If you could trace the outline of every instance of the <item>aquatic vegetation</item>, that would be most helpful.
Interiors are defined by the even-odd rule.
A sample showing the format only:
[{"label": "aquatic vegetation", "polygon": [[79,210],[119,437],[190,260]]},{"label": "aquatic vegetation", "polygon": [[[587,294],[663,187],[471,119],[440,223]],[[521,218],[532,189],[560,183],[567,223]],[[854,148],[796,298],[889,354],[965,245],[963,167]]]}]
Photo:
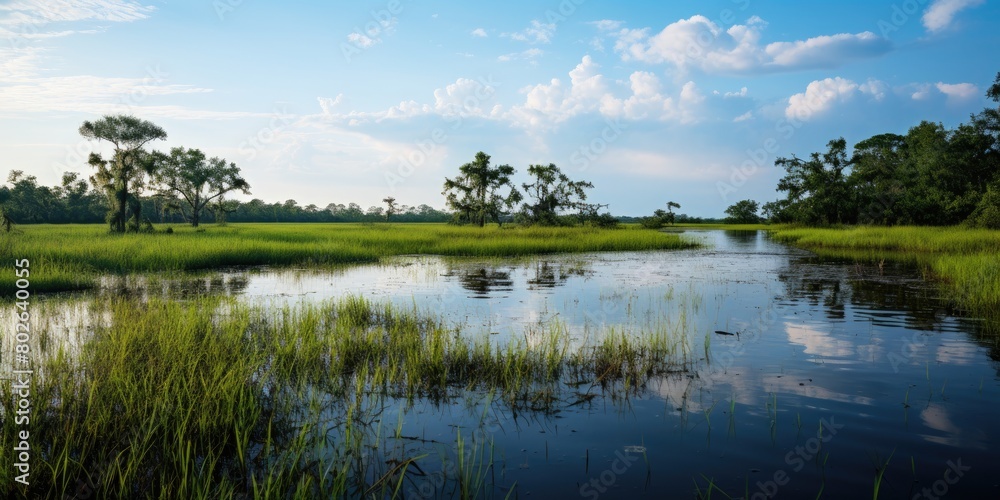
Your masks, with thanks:
[{"label": "aquatic vegetation", "polygon": [[[653,375],[683,369],[686,361],[674,350],[676,333],[665,330],[635,337],[610,332],[603,342],[570,353],[566,331],[555,326],[543,342],[512,341],[498,346],[486,336],[470,340],[437,320],[351,296],[335,302],[269,308],[244,305],[232,300],[205,297],[188,301],[119,299],[91,306],[109,315],[108,324],[98,326],[75,354],[60,348],[39,360],[33,388],[32,443],[38,461],[32,475],[31,493],[49,497],[73,496],[80,482],[108,497],[156,497],[165,494],[186,498],[358,496],[376,498],[395,496],[419,472],[422,457],[407,455],[403,449],[384,455],[370,451],[381,435],[380,411],[387,401],[427,400],[445,401],[474,392],[492,395],[513,411],[547,412],[568,402],[575,388],[586,383],[604,393],[643,386]],[[459,454],[454,480],[459,497],[473,497],[487,490],[487,474],[492,474],[493,454],[490,443],[457,434]],[[13,442],[18,428],[10,417],[17,409],[10,384],[0,387],[3,442]],[[20,491],[9,467],[0,470],[0,488],[5,496]],[[0,460],[13,464],[12,447],[3,447]]]},{"label": "aquatic vegetation", "polygon": [[994,325],[1000,318],[1000,269],[1000,231],[954,227],[886,227],[810,228],[780,226],[770,229],[770,237],[812,250],[823,256],[880,263],[888,260],[918,265],[931,277],[937,279],[946,293],[960,307],[976,315],[987,318]]}]

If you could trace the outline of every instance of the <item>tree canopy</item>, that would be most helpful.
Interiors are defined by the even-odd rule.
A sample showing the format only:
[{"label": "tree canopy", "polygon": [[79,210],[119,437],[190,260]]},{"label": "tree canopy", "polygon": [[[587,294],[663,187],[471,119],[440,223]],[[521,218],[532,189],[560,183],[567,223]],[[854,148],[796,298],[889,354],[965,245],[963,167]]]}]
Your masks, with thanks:
[{"label": "tree canopy", "polygon": [[[184,218],[194,227],[198,226],[205,208],[215,201],[221,202],[226,194],[232,191],[239,191],[249,195],[249,183],[240,176],[240,170],[236,165],[218,157],[209,158],[199,149],[172,148],[169,155],[156,155],[158,167],[154,171],[160,195],[167,199],[170,207],[180,211]],[[225,211],[225,205],[221,204],[215,209]]]},{"label": "tree canopy", "polygon": [[128,115],[108,115],[95,122],[85,121],[78,130],[81,135],[90,140],[102,140],[110,143],[115,147],[111,159],[106,160],[99,154],[91,152],[88,163],[98,171],[90,180],[105,193],[109,207],[107,219],[112,232],[138,231],[143,222],[140,202],[138,197],[146,186],[146,177],[154,172],[156,163],[152,155],[143,148],[149,141],[166,139],[167,135],[163,129],[151,122]]},{"label": "tree canopy", "polygon": [[[501,217],[509,212],[523,197],[510,180],[515,171],[513,167],[505,164],[494,167],[490,166],[490,156],[480,151],[475,156],[474,160],[461,166],[459,175],[453,179],[445,178],[443,194],[449,207],[456,212],[456,222],[477,224],[480,228],[488,222],[502,223]],[[504,195],[503,188],[509,188]]]},{"label": "tree canopy", "polygon": [[583,181],[573,181],[554,164],[546,165],[532,165],[528,166],[528,172],[535,180],[531,183],[523,183],[522,187],[530,202],[524,203],[516,220],[522,224],[556,225],[560,224],[559,214],[567,210],[580,210],[586,208],[586,189],[594,188],[591,182]]}]

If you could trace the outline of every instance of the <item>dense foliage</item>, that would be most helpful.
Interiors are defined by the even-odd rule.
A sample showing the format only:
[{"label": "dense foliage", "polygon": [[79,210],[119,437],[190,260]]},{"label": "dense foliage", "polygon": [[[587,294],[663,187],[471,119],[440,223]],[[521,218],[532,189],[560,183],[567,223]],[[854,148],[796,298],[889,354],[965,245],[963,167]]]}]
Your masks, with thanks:
[{"label": "dense foliage", "polygon": [[[48,223],[103,223],[108,209],[107,200],[75,172],[64,173],[61,186],[40,186],[35,176],[25,175],[23,171],[14,170],[9,173],[7,185],[0,185],[0,206],[9,218],[19,224]],[[217,202],[206,206],[206,212],[200,216],[200,222],[215,223],[225,215],[229,222],[372,222],[387,220],[384,207],[374,206],[364,209],[356,203],[342,204],[331,203],[322,208],[312,204],[303,207],[295,200],[270,203],[260,199],[245,202],[226,200],[221,210]],[[154,196],[139,197],[142,217],[154,223],[186,223],[185,215],[174,208],[172,200]],[[426,205],[412,206],[394,204],[392,222],[446,222],[451,218],[451,214]]]},{"label": "dense foliage", "polygon": [[[764,214],[774,222],[796,222],[808,224],[941,225],[965,224],[1000,229],[1000,109],[988,108],[954,129],[947,129],[942,124],[923,121],[903,135],[889,133],[876,135],[855,144],[850,154],[845,140],[841,138],[829,141],[826,153],[812,153],[808,159],[780,158],[775,163],[786,170],[786,174],[779,182],[777,190],[786,193],[786,198],[763,205]],[[1000,73],[988,92],[987,96],[1000,104]]]}]

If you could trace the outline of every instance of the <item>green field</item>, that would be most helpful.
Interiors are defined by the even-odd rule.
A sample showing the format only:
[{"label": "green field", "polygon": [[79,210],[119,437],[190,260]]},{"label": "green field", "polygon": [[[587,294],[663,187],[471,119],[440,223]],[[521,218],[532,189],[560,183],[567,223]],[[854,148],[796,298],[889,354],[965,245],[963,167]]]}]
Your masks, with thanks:
[{"label": "green field", "polygon": [[906,262],[920,266],[927,276],[940,282],[948,296],[962,309],[995,322],[1000,316],[1000,231],[954,227],[885,227],[813,228],[776,226],[769,229],[773,238],[811,250],[821,255],[875,263],[886,261]]},{"label": "green field", "polygon": [[[676,235],[630,227],[619,229],[603,229],[584,227],[488,227],[484,228],[439,224],[278,224],[255,223],[205,227],[199,230],[188,227],[175,227],[173,233],[166,233],[163,226],[154,234],[110,234],[103,225],[22,225],[17,233],[0,237],[2,253],[16,259],[29,259],[31,264],[31,282],[34,292],[48,292],[91,288],[100,275],[139,272],[184,271],[242,266],[330,265],[371,262],[387,256],[414,254],[484,257],[512,257],[562,252],[629,251],[689,248],[697,245]],[[12,293],[14,284],[11,279],[0,282],[0,293]],[[12,261],[7,261],[5,272],[12,273]]]}]

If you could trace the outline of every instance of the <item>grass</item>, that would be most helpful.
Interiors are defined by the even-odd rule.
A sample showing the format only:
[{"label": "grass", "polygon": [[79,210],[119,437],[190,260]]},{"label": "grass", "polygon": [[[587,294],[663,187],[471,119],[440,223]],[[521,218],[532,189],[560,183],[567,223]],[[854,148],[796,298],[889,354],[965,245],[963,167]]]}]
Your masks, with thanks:
[{"label": "grass", "polygon": [[[572,350],[566,329],[554,328],[545,342],[512,341],[500,347],[487,339],[467,339],[437,320],[353,297],[323,303],[273,308],[243,305],[231,299],[202,298],[187,301],[119,298],[90,305],[92,316],[103,318],[75,351],[52,342],[47,348],[35,347],[31,423],[32,468],[30,496],[52,498],[73,497],[82,485],[104,498],[265,498],[394,497],[423,474],[420,456],[385,455],[372,445],[382,439],[379,414],[389,399],[402,402],[419,397],[441,402],[476,391],[495,397],[514,411],[549,411],[566,402],[583,383],[607,392],[644,386],[652,375],[685,369],[688,363],[677,339],[683,332],[651,332],[631,338],[613,332],[596,344]],[[472,445],[451,479],[460,497],[482,496],[492,490],[492,447],[483,442],[470,443],[459,434],[459,449]],[[17,402],[10,383],[0,386],[0,434],[4,443],[12,443],[21,427],[12,418]],[[14,467],[0,468],[0,496],[7,498],[26,493],[13,479]],[[0,463],[15,463],[12,445],[0,448]],[[32,338],[51,336],[42,325]]]},{"label": "grass", "polygon": [[[101,274],[214,269],[235,266],[308,266],[374,262],[388,256],[414,254],[485,257],[511,257],[552,253],[601,251],[631,251],[689,248],[697,245],[676,235],[630,227],[614,230],[583,227],[479,228],[431,224],[232,224],[226,227],[210,226],[198,230],[188,227],[176,227],[172,233],[114,235],[98,225],[22,225],[18,233],[0,236],[0,247],[5,255],[31,260],[32,286],[35,293],[91,288]],[[11,293],[14,289],[13,280],[2,280],[0,284],[0,293]],[[5,272],[12,273],[12,262],[4,262]]]},{"label": "grass", "polygon": [[1000,321],[1000,231],[954,227],[882,227],[810,228],[777,226],[770,229],[773,238],[815,251],[820,255],[878,263],[884,260],[908,263],[920,266],[926,274],[940,282],[947,297],[951,298],[958,307],[987,320],[991,328],[995,328]]}]

